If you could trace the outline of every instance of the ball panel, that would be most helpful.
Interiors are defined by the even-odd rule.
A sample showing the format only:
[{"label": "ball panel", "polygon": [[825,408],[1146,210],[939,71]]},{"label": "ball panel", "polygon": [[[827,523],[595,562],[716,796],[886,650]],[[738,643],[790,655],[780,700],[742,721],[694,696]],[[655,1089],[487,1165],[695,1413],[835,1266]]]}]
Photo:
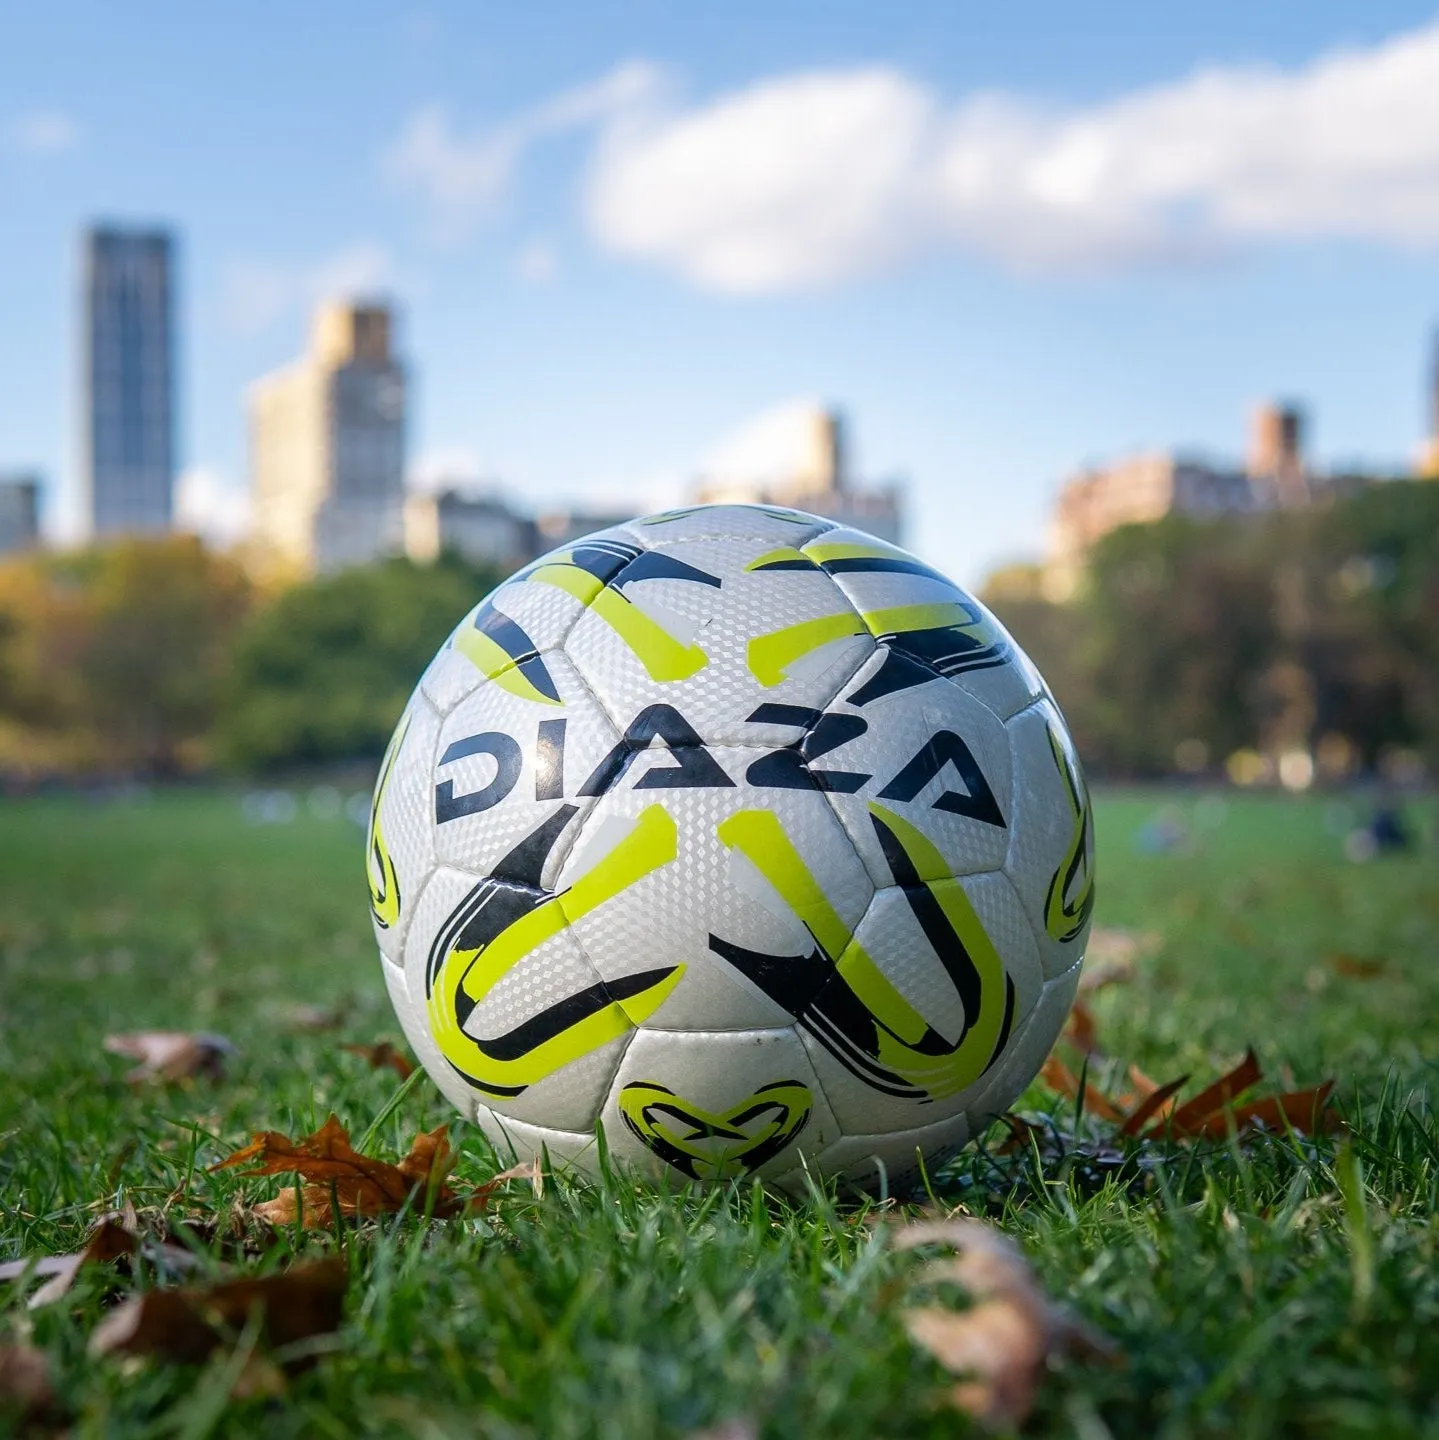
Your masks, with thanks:
[{"label": "ball panel", "polygon": [[1006,721],[1039,698],[1053,699],[1047,685],[1031,660],[993,615],[977,601],[995,630],[1003,635],[1009,648],[1008,659],[1005,665],[975,670],[950,677],[951,682],[975,696],[1000,719]]},{"label": "ball panel", "polygon": [[[871,982],[866,990],[836,975],[797,1019],[819,1081],[846,1133],[906,1131],[968,1110],[1037,1002],[1042,980],[1037,950],[1027,919],[1007,878],[997,873],[879,891],[855,934],[855,943],[895,993]],[[856,955],[846,956],[846,971],[863,978]]]},{"label": "ball panel", "polygon": [[1083,775],[1064,721],[1050,701],[1038,701],[1007,723],[1013,758],[1016,816],[1005,866],[1025,906],[1039,944],[1047,976],[1062,973],[1082,957],[1088,936],[1094,893],[1092,811]]},{"label": "ball panel", "polygon": [[637,985],[606,987],[569,930],[563,907],[551,892],[504,878],[479,877],[446,867],[437,870],[422,896],[406,952],[406,981],[413,1013],[427,1040],[428,1067],[466,1097],[469,1114],[477,1103],[518,1119],[580,1131],[592,1125],[634,1024],[663,996],[673,966]]},{"label": "ball panel", "polygon": [[425,1071],[446,1098],[468,1118],[475,1115],[475,1093],[446,1062],[436,1046],[426,1017],[423,1003],[414,1004],[407,972],[397,966],[386,964],[381,967],[393,1008],[408,1043]]},{"label": "ball panel", "polygon": [[425,798],[441,722],[422,695],[413,695],[396,728],[377,777],[366,840],[366,865],[371,905],[371,918],[380,952],[391,965],[402,964],[403,946],[413,907],[413,900],[436,863],[431,817]]},{"label": "ball panel", "polygon": [[[557,706],[521,696],[491,679],[458,704],[441,726],[432,774],[423,788],[431,808],[436,855],[440,861],[477,874],[487,874],[564,805],[577,817],[588,813],[595,801],[581,793],[582,784],[618,742],[619,736],[562,651],[543,655],[547,677],[562,703]],[[580,827],[572,822],[554,841],[542,874],[542,883],[550,886]]]},{"label": "ball panel", "polygon": [[625,529],[648,547],[707,537],[751,540],[773,545],[798,545],[833,527],[833,522],[801,511],[775,506],[716,504],[677,508],[631,521]]},{"label": "ball panel", "polygon": [[[791,736],[759,713],[766,704],[822,709],[874,647],[827,576],[813,570],[779,574],[754,567],[779,551],[766,540],[711,535],[657,546],[614,575],[605,594],[578,618],[565,643],[565,650],[617,725],[628,726],[656,702],[670,706],[707,743],[784,744]],[[787,622],[776,629],[777,614]]]},{"label": "ball panel", "polygon": [[505,1164],[522,1164],[548,1155],[553,1167],[570,1169],[583,1176],[598,1176],[598,1145],[594,1130],[578,1133],[520,1121],[511,1116],[501,1115],[481,1105],[475,1115],[476,1122]]},{"label": "ball panel", "polygon": [[[827,719],[808,732],[798,747],[825,790],[831,805],[877,886],[896,884],[888,853],[887,839],[874,807],[880,805],[920,828],[942,857],[942,874],[969,874],[1001,867],[1009,846],[1008,818],[1011,807],[1011,755],[1008,735],[988,708],[935,673],[911,663],[908,688],[856,705],[843,698],[831,704]],[[858,693],[892,664],[883,648],[860,669],[845,693]]]},{"label": "ball panel", "polygon": [[825,1174],[838,1176],[854,1187],[870,1193],[907,1194],[919,1184],[924,1173],[931,1174],[969,1141],[970,1129],[965,1115],[960,1113],[933,1124],[901,1132],[877,1135],[846,1135],[818,1156],[818,1165]]},{"label": "ball panel", "polygon": [[[769,983],[790,964],[800,965],[815,949],[800,912],[822,902],[833,924],[848,934],[868,906],[873,887],[833,815],[815,792],[753,790],[743,779],[754,752],[716,749],[703,752],[712,770],[687,775],[671,750],[643,751],[585,821],[581,838],[559,874],[559,888],[575,886],[633,840],[641,825],[649,828],[662,860],[591,912],[575,916],[573,930],[590,961],[606,981],[683,962],[683,976],[646,1023],[662,1029],[720,1031],[788,1024],[781,983]],[[691,787],[692,779],[716,782]]]},{"label": "ball panel", "polygon": [[673,1178],[715,1180],[771,1175],[793,1170],[800,1156],[816,1154],[839,1137],[839,1129],[811,1071],[805,1052],[791,1027],[705,1035],[645,1031],[637,1034],[624,1058],[605,1107],[603,1121],[611,1153],[619,1163],[655,1178],[668,1171]]},{"label": "ball panel", "polygon": [[963,680],[965,688],[1002,719],[1032,700],[1031,684],[1037,678],[1027,660],[1016,664],[1017,647],[997,619],[974,596],[905,550],[855,530],[834,529],[803,546],[804,555],[831,577],[892,661],[889,667],[846,695],[859,705],[904,685],[905,659],[915,660],[942,675]]},{"label": "ball panel", "polygon": [[986,1079],[985,1085],[970,1101],[971,1132],[976,1134],[1012,1105],[1033,1080],[1056,1042],[1074,1001],[1081,967],[1076,963],[1070,970],[1046,981],[1027,1020],[1017,1031],[1005,1056]]},{"label": "ball panel", "polygon": [[462,1023],[465,1034],[483,1043],[491,1063],[483,1073],[506,1085],[525,1088],[515,1097],[488,1097],[483,1101],[497,1114],[571,1131],[592,1127],[632,1030],[625,1013],[615,1005],[571,933],[560,931],[523,956],[510,970],[499,977]]}]

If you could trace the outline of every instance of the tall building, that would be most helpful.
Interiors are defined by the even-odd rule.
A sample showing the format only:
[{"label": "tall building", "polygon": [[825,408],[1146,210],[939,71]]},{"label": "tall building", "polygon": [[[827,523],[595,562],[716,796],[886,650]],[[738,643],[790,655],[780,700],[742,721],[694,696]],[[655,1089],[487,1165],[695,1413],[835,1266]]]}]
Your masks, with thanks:
[{"label": "tall building", "polygon": [[174,422],[173,241],[164,230],[129,230],[101,225],[86,233],[84,248],[84,470],[88,524],[93,535],[168,529],[171,523],[174,477]]},{"label": "tall building", "polygon": [[702,503],[755,503],[793,507],[868,531],[881,539],[899,543],[902,526],[899,486],[866,487],[856,484],[849,474],[844,419],[838,412],[805,402],[768,412],[746,426],[708,458],[695,497]]},{"label": "tall building", "polygon": [[1303,453],[1304,417],[1302,410],[1294,404],[1268,402],[1256,407],[1251,418],[1250,443],[1245,469],[1261,502],[1269,506],[1302,505],[1310,496],[1309,477]]},{"label": "tall building", "polygon": [[0,556],[33,548],[39,541],[39,482],[33,476],[0,476]]},{"label": "tall building", "polygon": [[303,573],[331,570],[404,550],[405,373],[392,351],[392,315],[384,305],[337,303],[321,306],[314,321],[309,355],[253,385],[249,400],[250,460],[253,507],[253,537],[262,563]]}]

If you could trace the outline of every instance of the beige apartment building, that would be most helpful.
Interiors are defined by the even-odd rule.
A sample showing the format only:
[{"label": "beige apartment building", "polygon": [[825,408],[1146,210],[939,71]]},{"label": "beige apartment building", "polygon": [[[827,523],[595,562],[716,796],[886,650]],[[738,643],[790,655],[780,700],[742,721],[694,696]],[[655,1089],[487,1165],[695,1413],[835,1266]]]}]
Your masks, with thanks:
[{"label": "beige apartment building", "polygon": [[1123,525],[1154,522],[1169,514],[1208,515],[1245,512],[1257,508],[1255,490],[1248,474],[1217,469],[1200,461],[1160,452],[1131,457],[1112,464],[1083,471],[1065,483],[1057,500],[1051,524],[1043,582],[1047,597],[1058,601],[1069,598],[1077,587],[1088,551],[1100,538]]},{"label": "beige apartment building", "polygon": [[1043,581],[1044,593],[1053,600],[1069,599],[1078,586],[1089,549],[1103,536],[1126,524],[1151,523],[1171,514],[1199,517],[1248,513],[1308,503],[1312,496],[1312,477],[1304,455],[1304,416],[1298,406],[1269,402],[1256,407],[1251,416],[1248,451],[1242,472],[1166,451],[1142,454],[1080,472],[1063,484],[1052,515]]},{"label": "beige apartment building", "polygon": [[321,307],[314,318],[309,355],[254,384],[248,399],[254,557],[261,568],[300,574],[329,571],[404,550],[405,373],[392,351],[392,315],[384,305],[333,303]]},{"label": "beige apartment building", "polygon": [[863,487],[849,477],[842,415],[817,405],[807,403],[782,407],[756,419],[710,457],[694,494],[699,503],[771,504],[803,510],[868,532],[891,543],[900,543],[902,530],[901,493],[897,486]]}]

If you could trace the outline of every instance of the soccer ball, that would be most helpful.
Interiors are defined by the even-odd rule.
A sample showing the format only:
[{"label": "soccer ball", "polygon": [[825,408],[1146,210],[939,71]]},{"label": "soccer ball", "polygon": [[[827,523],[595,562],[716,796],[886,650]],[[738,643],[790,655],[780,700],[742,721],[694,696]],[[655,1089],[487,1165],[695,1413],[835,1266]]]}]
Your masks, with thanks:
[{"label": "soccer ball", "polygon": [[727,505],[668,511],[593,535],[548,554],[502,584],[461,622],[422,677],[386,751],[375,791],[366,850],[373,917],[388,988],[406,1036],[439,1088],[502,1148],[597,1170],[603,1145],[624,1168],[709,1181],[752,1175],[795,1192],[813,1175],[838,1175],[864,1188],[901,1188],[949,1155],[1024,1089],[1054,1042],[1075,994],[1092,904],[1092,824],[1084,780],[1064,722],[1038,673],[986,609],[930,566],[862,532],[786,508]]}]

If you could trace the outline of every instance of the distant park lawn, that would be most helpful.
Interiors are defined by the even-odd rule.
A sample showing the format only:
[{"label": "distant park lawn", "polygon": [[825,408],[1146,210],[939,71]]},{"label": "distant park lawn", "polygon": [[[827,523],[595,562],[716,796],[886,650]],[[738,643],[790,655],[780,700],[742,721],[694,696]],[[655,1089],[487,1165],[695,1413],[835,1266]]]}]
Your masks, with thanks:
[{"label": "distant park lawn", "polygon": [[[394,1093],[397,1079],[339,1046],[397,1034],[370,935],[357,826],[304,798],[289,823],[254,823],[238,793],[181,791],[100,802],[68,797],[0,801],[0,1260],[77,1250],[96,1214],[130,1200],[145,1227],[191,1218],[213,1263],[256,1274],[344,1247],[352,1269],[343,1327],[280,1398],[230,1399],[225,1355],[193,1368],[87,1357],[86,1340],[110,1304],[150,1277],[89,1266],[64,1300],[27,1310],[34,1284],[0,1286],[0,1343],[28,1339],[49,1355],[62,1425],[76,1436],[679,1436],[734,1420],[765,1436],[953,1436],[965,1422],[936,1402],[948,1378],[909,1342],[897,1312],[908,1261],[883,1246],[882,1206],[822,1196],[793,1205],[743,1183],[715,1192],[550,1180],[541,1199],[513,1184],[485,1218],[427,1224],[411,1216],[301,1236],[282,1230],[264,1252],[245,1248],[230,1221],[235,1200],[271,1197],[287,1182],[205,1170],[262,1129],[307,1135],[333,1110],[358,1138]],[[1159,937],[1132,980],[1096,991],[1092,1006],[1114,1089],[1131,1061],[1160,1082],[1188,1072],[1194,1091],[1253,1047],[1276,1087],[1334,1079],[1346,1127],[1317,1141],[1290,1136],[1154,1146],[1135,1157],[997,1152],[1001,1127],[935,1177],[932,1200],[996,1221],[1020,1242],[1047,1287],[1119,1346],[1121,1366],[1059,1365],[1047,1378],[1027,1433],[1088,1436],[1439,1435],[1439,1134],[1431,1099],[1439,1052],[1439,862],[1432,800],[1408,807],[1421,849],[1359,865],[1344,859],[1343,832],[1364,810],[1342,798],[1118,792],[1099,799],[1098,924]],[[238,1047],[224,1079],[163,1087],[126,1085],[129,1062],[102,1049],[107,1033],[155,1028],[219,1031]],[[502,1163],[425,1082],[378,1129],[374,1151],[395,1157],[417,1131],[454,1118],[462,1179],[482,1181]],[[1036,1084],[1016,1108],[1074,1132],[1075,1105]],[[1189,842],[1165,851],[1135,841],[1166,804],[1176,805]],[[339,1028],[305,1028],[332,1011]]]}]

